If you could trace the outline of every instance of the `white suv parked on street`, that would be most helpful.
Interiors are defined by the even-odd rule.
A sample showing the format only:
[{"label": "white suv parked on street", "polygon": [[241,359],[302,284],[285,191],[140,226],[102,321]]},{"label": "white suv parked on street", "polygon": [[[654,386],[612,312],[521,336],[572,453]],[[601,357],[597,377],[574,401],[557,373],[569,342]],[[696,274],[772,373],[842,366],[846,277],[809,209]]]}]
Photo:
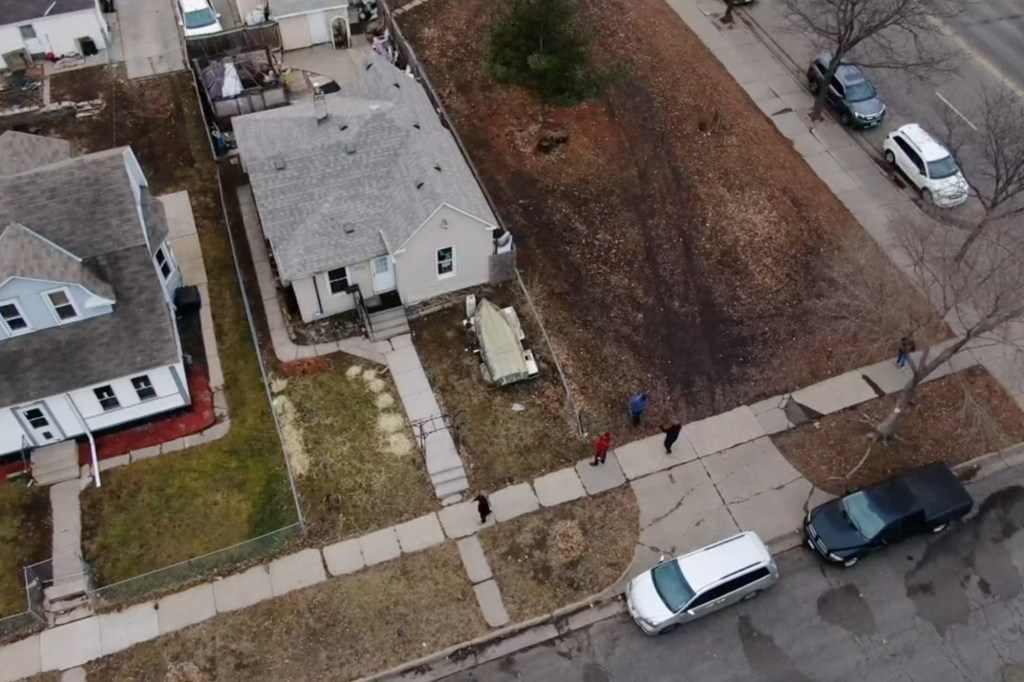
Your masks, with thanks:
[{"label": "white suv parked on street", "polygon": [[925,201],[943,208],[955,207],[965,202],[969,194],[969,187],[955,160],[947,149],[936,140],[918,124],[913,123],[904,125],[890,133],[882,143],[886,162],[896,167],[920,192]]}]

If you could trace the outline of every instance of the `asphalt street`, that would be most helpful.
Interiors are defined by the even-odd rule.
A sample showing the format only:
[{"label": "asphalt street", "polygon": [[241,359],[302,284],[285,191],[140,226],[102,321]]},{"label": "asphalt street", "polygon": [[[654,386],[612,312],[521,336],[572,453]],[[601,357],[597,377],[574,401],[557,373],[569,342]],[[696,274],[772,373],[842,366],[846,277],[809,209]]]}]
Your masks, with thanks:
[{"label": "asphalt street", "polygon": [[765,594],[660,637],[645,637],[625,615],[605,620],[560,639],[447,678],[452,682],[505,682],[524,679],[533,682],[647,682],[693,680],[703,682],[813,682],[861,680],[876,682],[1019,682],[1024,680],[1024,543],[1024,470],[1008,470],[970,485],[978,505],[971,518],[939,535],[920,538],[868,557],[850,569],[826,567],[807,549],[792,550],[779,557],[781,581]]},{"label": "asphalt street", "polygon": [[971,49],[1020,89],[1024,91],[1024,0],[987,0],[967,5],[963,14],[950,22],[952,28]]}]

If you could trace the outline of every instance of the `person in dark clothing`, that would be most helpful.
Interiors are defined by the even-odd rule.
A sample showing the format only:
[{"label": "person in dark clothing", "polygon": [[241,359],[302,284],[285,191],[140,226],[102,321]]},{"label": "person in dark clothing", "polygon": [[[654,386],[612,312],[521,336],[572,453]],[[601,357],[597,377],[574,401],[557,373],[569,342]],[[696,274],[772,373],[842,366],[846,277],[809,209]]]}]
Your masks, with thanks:
[{"label": "person in dark clothing", "polygon": [[487,518],[492,512],[488,499],[483,494],[479,494],[474,500],[477,504],[477,507],[480,518],[480,523],[482,524],[486,523]]},{"label": "person in dark clothing", "polygon": [[595,454],[594,459],[591,463],[591,466],[596,466],[600,464],[604,464],[610,447],[611,436],[610,432],[604,432],[595,442]]},{"label": "person in dark clothing", "polygon": [[662,426],[661,429],[665,434],[664,445],[666,454],[671,454],[673,445],[679,437],[682,426],[677,423],[673,423],[668,426]]},{"label": "person in dark clothing", "polygon": [[648,405],[649,397],[647,393],[638,393],[630,396],[629,401],[629,413],[633,426],[640,426],[642,416]]},{"label": "person in dark clothing", "polygon": [[905,366],[909,358],[910,354],[916,351],[916,345],[912,337],[908,336],[905,336],[900,339],[900,345],[896,361],[896,365],[901,368]]}]

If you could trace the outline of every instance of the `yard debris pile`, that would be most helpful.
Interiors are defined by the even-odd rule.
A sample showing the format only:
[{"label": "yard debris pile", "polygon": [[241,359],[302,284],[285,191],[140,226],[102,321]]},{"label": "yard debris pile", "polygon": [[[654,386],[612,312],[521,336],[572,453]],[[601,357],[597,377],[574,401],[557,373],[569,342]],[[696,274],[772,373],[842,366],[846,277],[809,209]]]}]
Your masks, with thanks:
[{"label": "yard debris pile", "polygon": [[[520,244],[519,261],[572,380],[580,390],[586,428],[625,428],[624,397],[637,389],[653,395],[649,424],[670,418],[684,423],[803,386],[883,358],[889,352],[871,340],[843,335],[812,304],[826,288],[825,266],[843,257],[835,246],[849,238],[877,256],[877,268],[891,268],[884,255],[712,55],[663,0],[635,0],[625,12],[621,3],[575,0],[579,20],[593,36],[598,67],[624,64],[628,74],[601,99],[570,108],[544,107],[527,91],[493,84],[485,73],[485,34],[504,4],[481,0],[432,0],[427,10],[418,6],[397,19],[449,112],[501,214]],[[537,150],[538,135],[548,130],[564,132],[564,142],[545,152]],[[437,26],[460,26],[460,31],[438,30]]]}]

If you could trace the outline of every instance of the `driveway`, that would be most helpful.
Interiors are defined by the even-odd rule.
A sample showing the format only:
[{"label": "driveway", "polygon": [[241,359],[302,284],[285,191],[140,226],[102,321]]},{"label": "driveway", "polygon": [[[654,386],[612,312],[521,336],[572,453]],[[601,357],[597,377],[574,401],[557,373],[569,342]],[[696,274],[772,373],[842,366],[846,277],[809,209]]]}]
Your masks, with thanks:
[{"label": "driveway", "polygon": [[184,70],[186,66],[184,48],[179,32],[171,0],[132,0],[118,3],[117,10],[122,43],[128,79],[141,78]]},{"label": "driveway", "polygon": [[825,567],[806,549],[795,549],[778,557],[782,577],[778,585],[761,596],[662,637],[648,638],[622,614],[560,639],[448,678],[452,682],[531,680],[535,682],[674,682],[681,679],[709,682],[812,682],[869,680],[875,682],[993,682],[1024,679],[1024,641],[1019,634],[1024,625],[1022,584],[1024,539],[1020,524],[1024,501],[1020,470],[1009,469],[971,486],[980,511],[965,523],[940,536],[919,539],[868,558],[852,569]]}]

